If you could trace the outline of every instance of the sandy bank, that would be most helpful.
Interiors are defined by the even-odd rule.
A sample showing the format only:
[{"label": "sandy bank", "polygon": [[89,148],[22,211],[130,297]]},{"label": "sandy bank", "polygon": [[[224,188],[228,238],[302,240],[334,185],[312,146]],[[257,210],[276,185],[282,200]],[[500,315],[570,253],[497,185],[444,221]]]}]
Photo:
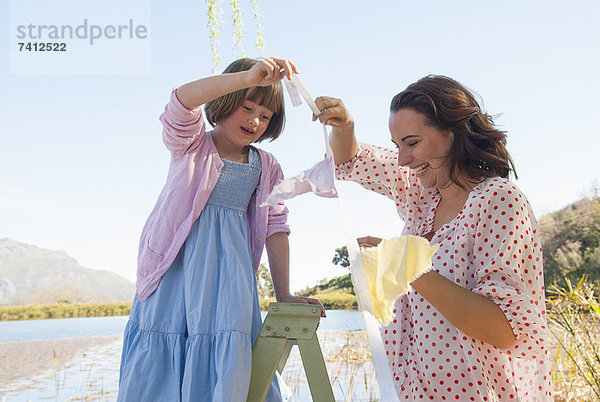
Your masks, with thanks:
[{"label": "sandy bank", "polygon": [[15,381],[31,377],[50,369],[61,369],[76,357],[86,357],[86,351],[92,348],[116,342],[123,337],[120,335],[105,337],[83,337],[49,340],[4,343],[0,343],[0,389]]}]

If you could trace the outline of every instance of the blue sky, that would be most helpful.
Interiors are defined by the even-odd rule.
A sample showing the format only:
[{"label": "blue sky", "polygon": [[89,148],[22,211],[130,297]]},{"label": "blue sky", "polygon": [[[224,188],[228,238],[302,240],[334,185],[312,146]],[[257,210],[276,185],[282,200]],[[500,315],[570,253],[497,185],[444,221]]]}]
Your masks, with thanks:
[{"label": "blue sky", "polygon": [[[595,1],[545,1],[488,3],[463,1],[394,2],[314,1],[293,2],[260,0],[265,50],[262,54],[253,46],[255,29],[250,1],[242,2],[246,56],[278,56],[292,59],[300,69],[302,81],[313,96],[326,95],[342,98],[354,116],[358,139],[381,145],[391,145],[387,125],[390,98],[423,75],[432,73],[452,76],[479,94],[490,114],[498,114],[497,123],[508,132],[508,145],[520,174],[516,183],[527,195],[538,217],[578,199],[600,176],[600,121],[596,118],[600,104],[599,3]],[[33,8],[28,20],[41,25],[86,19],[107,24],[113,19],[149,21],[149,48],[114,51],[107,43],[89,50],[104,63],[104,72],[91,73],[94,63],[78,60],[79,73],[45,74],[11,74],[9,52],[14,34],[9,28],[9,0],[0,0],[0,23],[4,29],[0,45],[0,118],[2,122],[0,156],[0,236],[50,249],[63,249],[88,268],[111,270],[134,280],[138,235],[165,181],[169,156],[161,142],[159,116],[173,86],[212,74],[205,1],[128,1],[120,9],[96,0],[84,3],[90,7],[62,7],[60,16]],[[341,274],[345,271],[330,264],[334,248],[344,243],[337,202],[307,195],[289,201],[292,250],[291,287],[296,290],[323,278]],[[310,120],[311,113],[305,105],[288,110],[287,128],[280,139],[263,147],[278,157],[287,175],[294,175],[318,161],[323,155],[322,130]],[[357,235],[394,236],[403,228],[390,201],[350,184],[341,186]],[[235,58],[231,38],[231,14],[229,2],[223,2],[223,24],[219,49],[222,68]],[[148,68],[115,75],[109,67],[138,62],[149,55]],[[34,54],[31,63],[50,63],[42,54]],[[19,0],[20,5],[35,2]]]}]

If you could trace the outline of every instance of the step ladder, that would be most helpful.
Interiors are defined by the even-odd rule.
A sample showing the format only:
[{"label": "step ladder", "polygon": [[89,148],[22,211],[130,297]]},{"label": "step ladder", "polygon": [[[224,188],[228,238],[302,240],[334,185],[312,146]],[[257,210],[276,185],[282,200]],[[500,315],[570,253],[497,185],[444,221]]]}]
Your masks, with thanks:
[{"label": "step ladder", "polygon": [[321,310],[319,306],[295,303],[271,303],[268,307],[268,313],[261,329],[260,334],[253,347],[252,370],[249,392],[247,400],[251,402],[263,402],[277,370],[281,375],[291,350],[294,345],[298,346],[313,401],[335,401],[316,331],[320,321]]}]

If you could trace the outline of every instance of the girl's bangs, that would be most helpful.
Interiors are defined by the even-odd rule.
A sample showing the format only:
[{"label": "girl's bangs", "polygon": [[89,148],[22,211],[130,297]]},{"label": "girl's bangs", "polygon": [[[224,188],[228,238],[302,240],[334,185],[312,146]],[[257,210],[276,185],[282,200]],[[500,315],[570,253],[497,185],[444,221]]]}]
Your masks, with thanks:
[{"label": "girl's bangs", "polygon": [[247,99],[258,104],[267,108],[274,113],[278,113],[282,109],[283,105],[283,97],[282,88],[280,83],[272,85],[263,87],[255,87],[247,93],[246,98]]}]

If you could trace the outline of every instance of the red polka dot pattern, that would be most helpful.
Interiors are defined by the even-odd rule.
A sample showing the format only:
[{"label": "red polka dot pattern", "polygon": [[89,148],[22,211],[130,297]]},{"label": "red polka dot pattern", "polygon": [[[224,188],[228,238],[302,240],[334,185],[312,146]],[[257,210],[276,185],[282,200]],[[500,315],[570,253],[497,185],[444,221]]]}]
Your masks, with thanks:
[{"label": "red polka dot pattern", "polygon": [[[436,232],[430,243],[440,245],[432,260],[434,269],[459,285],[494,301],[504,312],[517,339],[511,347],[503,350],[463,334],[414,290],[396,300],[393,321],[382,329],[384,343],[400,400],[432,400],[489,401],[509,400],[540,401],[552,400],[550,361],[547,348],[547,325],[544,296],[542,254],[535,218],[525,197],[510,181],[500,178],[491,178],[483,181],[471,192],[463,209],[457,217]],[[352,160],[335,168],[338,179],[355,181],[367,189],[385,195],[395,202],[400,216],[406,223],[402,234],[423,236],[432,230],[435,210],[440,200],[437,190],[423,188],[416,176],[407,168],[398,167],[396,150],[360,144],[359,154]]]}]

